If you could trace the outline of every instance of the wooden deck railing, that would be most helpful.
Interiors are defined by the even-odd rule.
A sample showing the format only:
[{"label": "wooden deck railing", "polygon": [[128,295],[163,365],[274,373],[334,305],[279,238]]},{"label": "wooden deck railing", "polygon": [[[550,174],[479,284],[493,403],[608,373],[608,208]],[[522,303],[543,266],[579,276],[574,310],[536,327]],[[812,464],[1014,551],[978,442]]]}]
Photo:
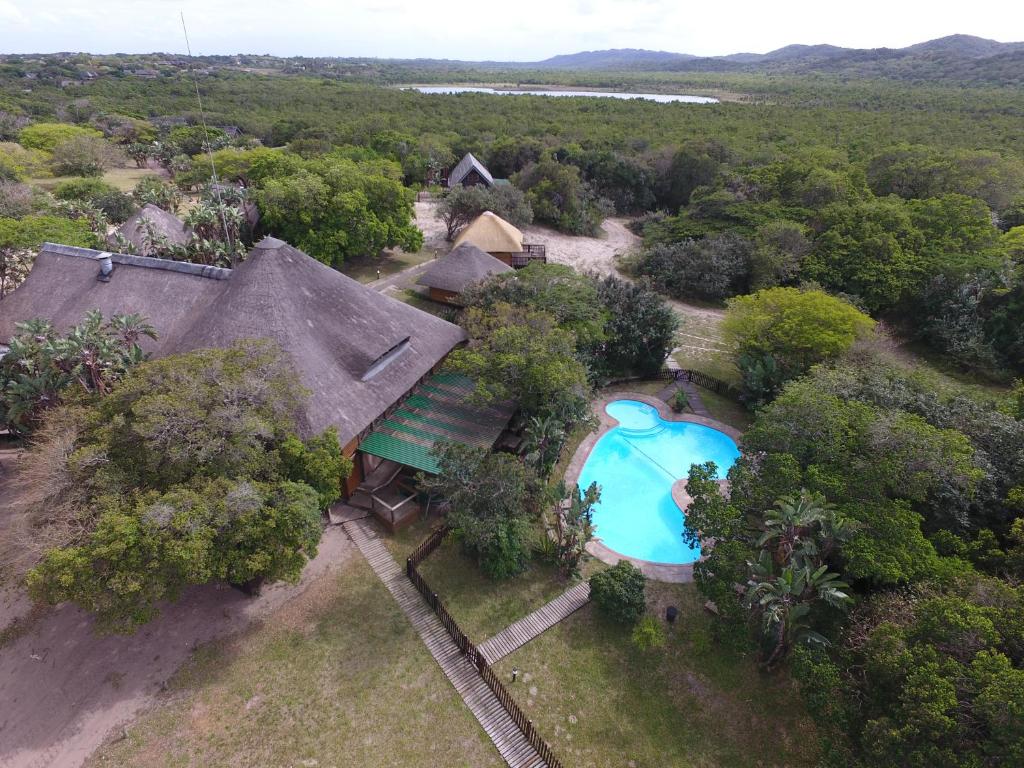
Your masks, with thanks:
[{"label": "wooden deck railing", "polygon": [[546,741],[539,733],[508,691],[504,684],[475,645],[461,629],[429,584],[418,571],[418,566],[440,546],[449,532],[449,528],[445,526],[434,530],[407,558],[406,571],[408,577],[435,613],[459,649],[476,668],[484,681],[495,695],[499,702],[538,754],[550,768],[562,768],[562,764]]},{"label": "wooden deck railing", "polygon": [[542,244],[522,244],[523,252],[511,254],[511,265],[515,268],[525,267],[530,263],[534,261],[546,262],[546,245]]}]

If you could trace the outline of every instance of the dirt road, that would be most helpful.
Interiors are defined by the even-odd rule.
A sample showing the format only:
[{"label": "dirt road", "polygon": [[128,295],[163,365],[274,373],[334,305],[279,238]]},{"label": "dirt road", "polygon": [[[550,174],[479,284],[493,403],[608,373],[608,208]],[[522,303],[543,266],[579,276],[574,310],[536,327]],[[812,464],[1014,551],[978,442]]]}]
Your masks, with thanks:
[{"label": "dirt road", "polygon": [[191,590],[177,603],[164,609],[161,616],[131,636],[97,636],[91,618],[82,611],[67,604],[46,614],[25,634],[0,649],[0,765],[4,768],[77,768],[109,736],[150,703],[166,681],[199,645],[240,630],[251,622],[271,617],[273,611],[340,566],[355,550],[339,526],[326,529],[317,558],[308,564],[298,585],[273,585],[254,600],[229,587],[211,585]]}]

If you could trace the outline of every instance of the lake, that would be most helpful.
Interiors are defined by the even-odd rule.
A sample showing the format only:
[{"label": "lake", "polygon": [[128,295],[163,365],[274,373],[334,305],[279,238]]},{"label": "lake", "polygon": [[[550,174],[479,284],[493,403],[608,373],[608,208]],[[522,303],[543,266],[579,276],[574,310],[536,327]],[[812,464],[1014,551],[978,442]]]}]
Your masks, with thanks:
[{"label": "lake", "polygon": [[413,86],[405,89],[431,94],[481,93],[503,95],[532,95],[562,97],[585,97],[650,100],[659,103],[673,103],[677,102],[701,104],[718,103],[718,99],[704,96],[600,91],[574,90],[536,90],[498,89],[476,86]]}]

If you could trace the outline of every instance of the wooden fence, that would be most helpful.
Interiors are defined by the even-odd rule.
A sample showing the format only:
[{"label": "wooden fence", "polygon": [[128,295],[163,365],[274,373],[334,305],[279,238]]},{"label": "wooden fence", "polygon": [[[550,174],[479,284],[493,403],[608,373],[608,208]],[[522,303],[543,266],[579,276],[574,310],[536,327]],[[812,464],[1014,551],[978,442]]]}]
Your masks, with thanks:
[{"label": "wooden fence", "polygon": [[431,533],[407,558],[406,570],[407,576],[427,602],[460,650],[476,668],[499,702],[549,768],[562,768],[562,764],[549,745],[539,733],[515,701],[499,677],[492,669],[482,654],[458,625],[436,593],[418,571],[418,565],[439,547],[449,532],[449,527],[443,526]]}]

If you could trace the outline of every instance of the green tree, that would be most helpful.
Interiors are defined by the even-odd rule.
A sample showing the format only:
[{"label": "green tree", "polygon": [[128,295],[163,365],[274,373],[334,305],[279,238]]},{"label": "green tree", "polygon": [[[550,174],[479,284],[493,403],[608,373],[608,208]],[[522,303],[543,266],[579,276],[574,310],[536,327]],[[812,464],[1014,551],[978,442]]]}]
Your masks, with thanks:
[{"label": "green tree", "polygon": [[575,336],[570,332],[559,327],[550,314],[498,302],[491,311],[472,308],[466,312],[465,326],[471,337],[469,346],[454,350],[448,359],[449,368],[472,378],[476,383],[476,395],[481,401],[514,400],[529,414],[551,414],[580,413],[585,406],[584,396],[587,391],[587,372],[575,355]]},{"label": "green tree", "polygon": [[222,579],[252,592],[266,581],[297,579],[306,561],[315,555],[321,532],[320,509],[340,495],[337,473],[352,469],[349,461],[341,458],[336,436],[329,432],[302,444],[294,434],[302,395],[292,368],[278,348],[268,343],[249,341],[221,350],[208,350],[146,362],[134,367],[105,397],[89,399],[49,417],[44,437],[32,450],[55,458],[36,475],[40,489],[39,535],[52,545],[27,580],[34,595],[52,604],[69,600],[96,613],[101,628],[128,632],[155,615],[159,601],[176,597],[184,587]]},{"label": "green tree", "polygon": [[652,375],[660,369],[673,345],[678,318],[666,301],[647,285],[642,283],[628,283],[610,274],[598,283],[598,295],[608,314],[605,330],[605,340],[600,360],[610,373],[637,373],[641,375]]},{"label": "green tree", "polygon": [[[812,365],[842,355],[857,341],[871,332],[875,322],[851,305],[820,291],[781,287],[762,290],[754,294],[732,299],[722,325],[723,337],[734,349],[738,365],[743,373],[746,396],[753,402],[758,403],[770,398],[784,382],[808,371]],[[773,375],[769,378],[762,375],[763,360],[771,360]]]},{"label": "green tree", "polygon": [[449,505],[447,520],[465,550],[475,558],[480,568],[492,579],[503,579],[520,573],[527,565],[530,551],[529,538],[531,523],[539,513],[539,506],[544,496],[543,485],[536,475],[514,457],[503,453],[494,453],[448,442],[435,448],[440,472],[434,477],[419,474],[418,483],[427,491],[444,499]]},{"label": "green tree", "polygon": [[115,384],[144,359],[139,343],[142,337],[156,338],[156,331],[139,315],[115,315],[105,323],[100,312],[92,311],[87,314],[83,322],[61,336],[48,321],[37,319],[18,324],[16,335],[9,340],[7,352],[0,361],[0,420],[14,434],[28,434],[36,428],[48,410],[58,406],[74,393],[107,394]]},{"label": "green tree", "polygon": [[533,222],[533,212],[522,191],[510,185],[499,185],[491,187],[480,185],[467,187],[460,185],[446,191],[438,203],[434,215],[443,221],[446,227],[446,237],[450,242],[460,230],[487,210],[518,227],[523,227]]},{"label": "green tree", "polygon": [[377,255],[381,249],[398,246],[412,253],[422,248],[422,235],[413,222],[413,193],[400,184],[400,170],[395,164],[384,161],[359,162],[333,154],[306,161],[297,172],[263,178],[256,199],[262,215],[262,226],[327,264],[338,267],[348,258],[361,255]]},{"label": "green tree", "polygon": [[642,573],[628,561],[620,560],[615,566],[597,573],[589,579],[591,598],[600,612],[614,622],[631,626],[637,623],[646,608],[645,588],[646,580]]},{"label": "green tree", "polygon": [[64,123],[34,123],[23,128],[19,135],[19,143],[27,149],[36,149],[51,152],[59,145],[75,138],[102,138],[102,133],[92,128]]},{"label": "green tree", "polygon": [[613,206],[610,201],[598,197],[588,183],[581,178],[579,170],[576,166],[560,163],[553,159],[547,158],[523,168],[513,179],[515,185],[525,192],[536,220],[550,225],[564,232],[580,235],[593,235],[597,233],[604,218],[613,212]]}]

